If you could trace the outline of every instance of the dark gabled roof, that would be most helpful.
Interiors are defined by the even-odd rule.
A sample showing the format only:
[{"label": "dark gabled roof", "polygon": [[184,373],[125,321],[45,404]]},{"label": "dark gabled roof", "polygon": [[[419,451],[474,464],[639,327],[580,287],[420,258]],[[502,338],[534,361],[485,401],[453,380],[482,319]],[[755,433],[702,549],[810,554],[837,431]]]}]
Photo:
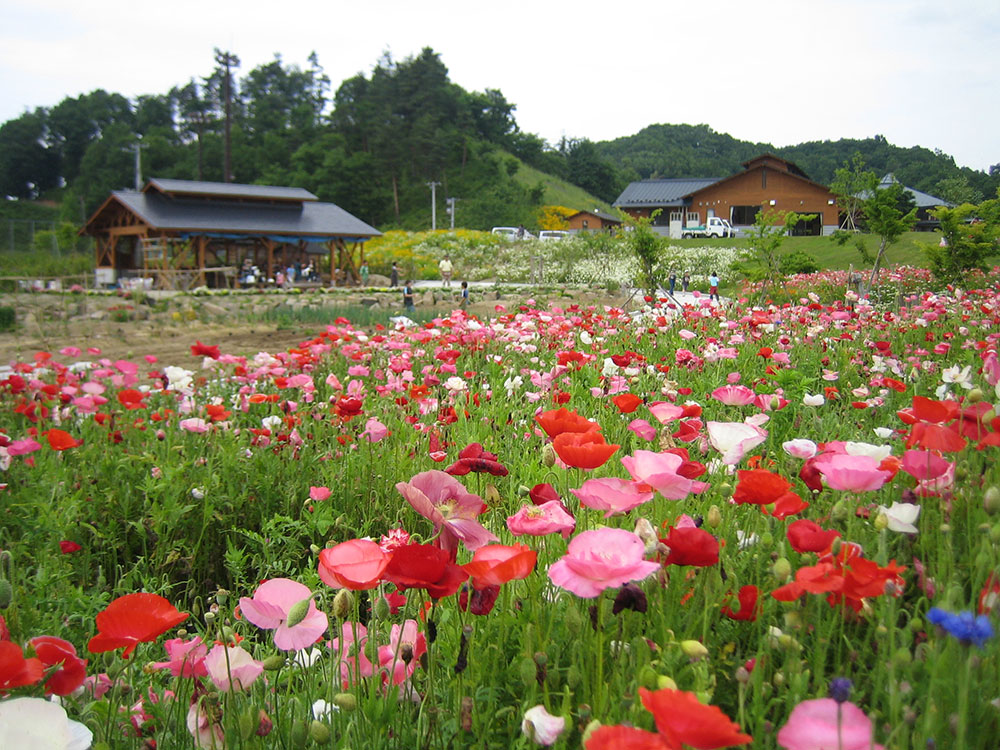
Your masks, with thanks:
[{"label": "dark gabled roof", "polygon": [[192,198],[170,197],[158,191],[153,190],[140,193],[133,191],[115,191],[89,220],[83,232],[91,235],[100,230],[91,227],[110,204],[117,202],[153,229],[192,234],[225,234],[251,236],[289,236],[320,239],[330,237],[363,239],[382,235],[379,231],[334,204],[311,200],[302,202],[278,203],[241,202],[237,200],[207,200]]},{"label": "dark gabled roof", "polygon": [[[940,207],[941,206],[952,207],[954,204],[934,196],[904,185],[903,189],[914,197],[915,207],[919,209]],[[883,189],[893,184],[898,182],[893,173],[888,173],[883,177],[879,183],[878,188]]]},{"label": "dark gabled roof", "polygon": [[595,209],[596,210],[582,210],[566,217],[566,221],[582,214],[588,214],[599,218],[603,220],[620,224],[623,221],[619,217],[608,214]]},{"label": "dark gabled roof", "polygon": [[809,181],[808,175],[795,164],[781,157],[769,152],[759,155],[742,163],[744,170],[748,170],[759,162],[764,161],[776,161],[784,165],[786,171]]},{"label": "dark gabled roof", "polygon": [[613,204],[616,207],[629,207],[636,208],[670,206],[680,206],[685,205],[684,197],[719,181],[719,178],[683,178],[681,179],[651,179],[630,183]]},{"label": "dark gabled roof", "polygon": [[162,178],[151,178],[143,189],[144,193],[158,191],[172,196],[185,197],[219,198],[235,200],[252,200],[274,202],[293,202],[318,201],[317,196],[302,188],[197,181]]}]

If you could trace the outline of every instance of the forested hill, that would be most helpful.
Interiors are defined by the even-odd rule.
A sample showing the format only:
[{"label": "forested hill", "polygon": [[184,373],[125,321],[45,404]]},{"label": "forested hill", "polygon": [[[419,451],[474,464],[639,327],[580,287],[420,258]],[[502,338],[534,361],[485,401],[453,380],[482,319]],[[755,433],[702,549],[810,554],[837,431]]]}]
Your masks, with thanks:
[{"label": "forested hill", "polygon": [[[427,47],[418,55],[397,62],[386,53],[367,74],[358,74],[334,88],[314,54],[305,70],[276,59],[244,73],[236,56],[217,51],[214,65],[203,77],[180,83],[167,92],[130,98],[99,90],[31,111],[0,125],[0,197],[53,199],[62,205],[62,218],[80,224],[112,190],[134,186],[135,150],[140,150],[143,177],[223,181],[227,109],[230,114],[230,175],[233,182],[299,186],[337,204],[378,228],[425,228],[429,224],[431,183],[437,183],[439,226],[446,225],[445,197],[458,197],[456,225],[471,228],[535,223],[538,209],[545,200],[545,181],[527,179],[522,163],[577,186],[603,201],[612,202],[631,180],[649,177],[721,177],[738,171],[742,162],[769,150],[796,162],[812,179],[825,184],[858,151],[868,168],[880,173],[892,171],[906,184],[954,201],[993,197],[1000,182],[1000,164],[985,173],[957,167],[951,157],[923,148],[902,149],[877,136],[868,140],[806,143],[787,148],[744,142],[703,125],[653,125],[630,137],[597,143],[581,137],[552,144],[517,127],[514,105],[497,89],[471,93],[454,84],[438,54]],[[570,208],[593,209],[590,198]]]},{"label": "forested hill", "polygon": [[1000,184],[1000,164],[994,165],[988,173],[957,166],[951,156],[922,147],[904,148],[892,145],[880,134],[864,140],[848,139],[806,142],[795,146],[776,148],[770,144],[741,141],[727,134],[714,132],[708,125],[676,125],[661,124],[648,126],[635,135],[595,144],[598,154],[619,167],[623,179],[698,177],[722,177],[739,171],[743,162],[764,152],[774,153],[793,162],[815,181],[828,185],[833,179],[835,170],[845,166],[855,153],[860,153],[867,168],[881,175],[891,171],[906,185],[947,199],[978,200],[994,196]]}]

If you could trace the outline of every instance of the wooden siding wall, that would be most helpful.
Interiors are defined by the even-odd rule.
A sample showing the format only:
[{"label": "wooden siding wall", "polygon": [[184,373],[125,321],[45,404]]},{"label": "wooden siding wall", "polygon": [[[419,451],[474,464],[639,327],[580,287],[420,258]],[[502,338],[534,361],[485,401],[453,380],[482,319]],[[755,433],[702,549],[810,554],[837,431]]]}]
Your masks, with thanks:
[{"label": "wooden siding wall", "polygon": [[834,200],[833,194],[823,187],[804,181],[778,169],[758,167],[733,178],[703,189],[692,196],[692,204],[686,211],[700,213],[700,223],[705,223],[709,209],[714,210],[714,215],[729,220],[732,206],[750,206],[757,205],[782,212],[794,211],[800,213],[821,215],[823,226],[836,225],[838,221],[838,209],[835,203],[831,205],[829,201]]}]

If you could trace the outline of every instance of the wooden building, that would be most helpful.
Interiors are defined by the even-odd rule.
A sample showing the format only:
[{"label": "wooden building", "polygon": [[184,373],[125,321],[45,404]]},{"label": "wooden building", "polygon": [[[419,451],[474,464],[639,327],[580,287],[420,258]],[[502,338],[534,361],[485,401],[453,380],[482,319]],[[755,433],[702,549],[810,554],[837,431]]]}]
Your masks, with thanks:
[{"label": "wooden building", "polygon": [[835,197],[828,188],[811,180],[793,163],[771,154],[765,154],[743,163],[743,171],[721,179],[705,178],[677,180],[650,180],[632,183],[615,202],[615,206],[632,215],[647,216],[658,207],[662,212],[654,223],[668,230],[671,236],[679,236],[683,227],[703,225],[710,217],[717,216],[728,220],[737,229],[752,226],[760,210],[816,215],[811,221],[800,223],[795,233],[819,235],[830,234],[839,227],[839,215]]},{"label": "wooden building", "polygon": [[301,188],[248,185],[153,178],[139,191],[114,191],[88,220],[81,233],[94,237],[98,283],[109,285],[128,277],[151,278],[156,289],[188,289],[204,285],[217,287],[239,285],[242,268],[256,267],[263,282],[274,280],[279,271],[294,263],[304,268],[311,264],[323,282],[359,283],[359,268],[364,259],[364,242],[382,233],[334,204],[321,202],[315,195]]},{"label": "wooden building", "polygon": [[576,233],[583,231],[587,232],[596,231],[613,231],[622,225],[621,219],[606,213],[595,210],[593,211],[580,211],[567,217],[567,230]]}]

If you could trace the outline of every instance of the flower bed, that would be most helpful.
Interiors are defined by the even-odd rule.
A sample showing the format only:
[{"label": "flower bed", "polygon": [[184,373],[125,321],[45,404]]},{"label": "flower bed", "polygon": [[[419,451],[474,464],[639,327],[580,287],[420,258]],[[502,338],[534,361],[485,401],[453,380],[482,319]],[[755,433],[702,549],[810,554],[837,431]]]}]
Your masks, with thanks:
[{"label": "flower bed", "polygon": [[1000,731],[1000,648],[994,635],[1000,590],[997,385],[1000,296],[988,288],[958,293],[916,294],[899,310],[813,301],[768,308],[651,306],[633,315],[611,308],[498,309],[490,322],[460,312],[419,326],[360,330],[344,319],[292,350],[244,358],[196,341],[187,361],[82,359],[80,348],[41,353],[1,373],[0,746],[94,747],[367,747],[695,747],[992,748]]}]

